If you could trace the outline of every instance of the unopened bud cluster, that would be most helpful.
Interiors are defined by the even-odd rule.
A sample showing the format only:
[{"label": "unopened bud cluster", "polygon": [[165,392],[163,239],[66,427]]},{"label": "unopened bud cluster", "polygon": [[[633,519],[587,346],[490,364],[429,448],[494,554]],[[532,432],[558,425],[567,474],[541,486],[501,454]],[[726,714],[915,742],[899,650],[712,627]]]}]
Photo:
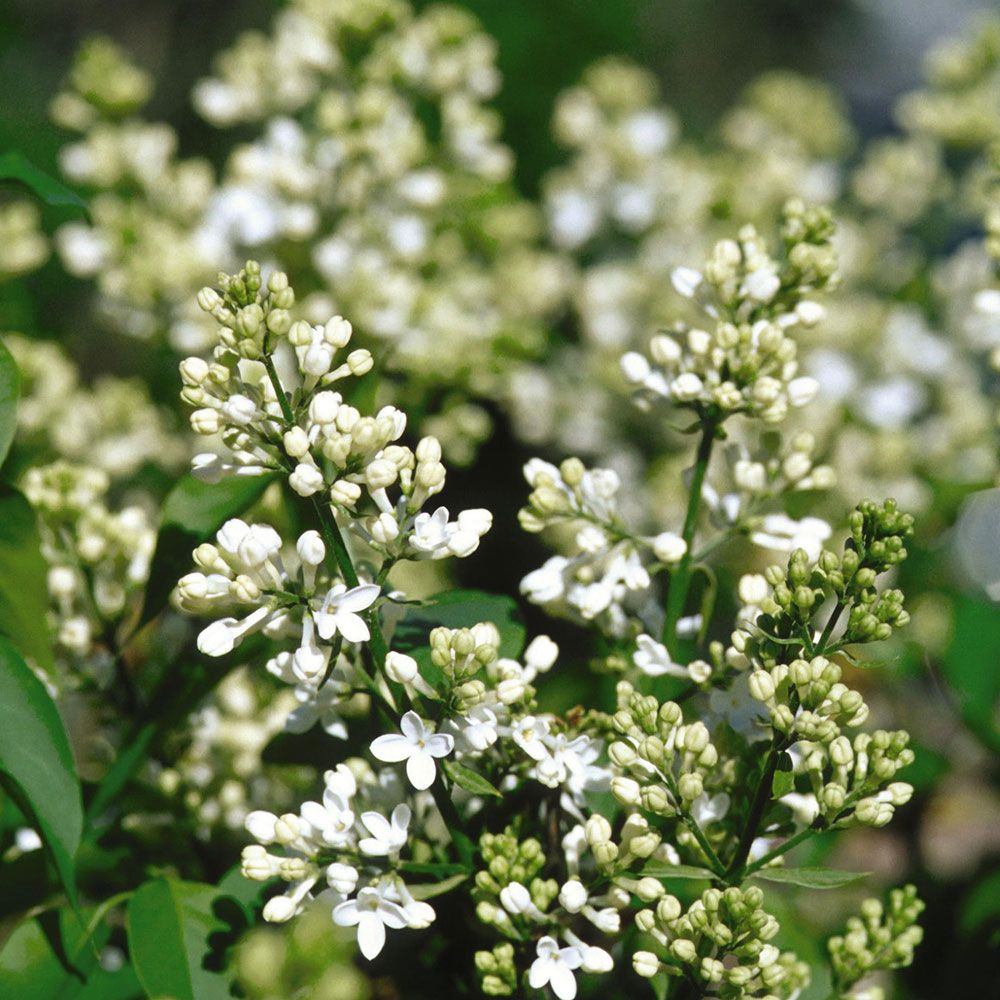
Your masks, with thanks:
[{"label": "unopened bud cluster", "polygon": [[[194,474],[210,481],[224,474],[255,475],[280,470],[294,492],[350,513],[352,529],[383,555],[396,559],[433,559],[470,555],[493,523],[488,510],[465,510],[453,522],[446,507],[422,513],[424,503],[444,488],[446,473],[438,440],[427,436],[413,450],[397,443],[404,433],[407,415],[392,406],[384,406],[373,416],[365,416],[339,393],[325,387],[346,378],[366,374],[374,363],[368,350],[355,350],[337,364],[337,354],[348,345],[353,332],[350,323],[337,315],[320,328],[291,317],[295,296],[284,273],[274,272],[264,284],[259,265],[251,260],[238,275],[219,275],[221,292],[208,287],[199,294],[199,303],[220,325],[212,364],[196,357],[182,361],[183,399],[192,406],[191,423],[196,433],[221,436],[232,457],[230,461],[210,452],[194,457]],[[290,386],[283,385],[277,371],[284,340],[293,347],[298,373]],[[398,498],[389,497],[390,488],[399,489]]]},{"label": "unopened bud cluster", "polygon": [[134,602],[148,578],[156,534],[145,508],[130,505],[114,512],[108,505],[109,476],[101,469],[61,461],[29,470],[22,483],[25,495],[39,513],[44,555],[48,564],[48,583],[54,634],[59,644],[73,654],[84,656],[134,608]]},{"label": "unopened bud cluster", "polygon": [[[506,938],[521,942],[527,937],[536,939],[537,956],[528,970],[529,983],[536,987],[549,982],[559,998],[575,991],[573,972],[608,973],[613,967],[613,960],[607,949],[584,942],[581,933],[616,935],[622,927],[622,911],[629,906],[629,895],[614,886],[600,893],[587,887],[594,866],[582,867],[583,856],[598,840],[588,827],[575,826],[562,838],[563,860],[568,877],[561,883],[555,878],[541,878],[541,872],[557,858],[547,858],[541,842],[534,837],[519,839],[511,826],[499,834],[485,833],[480,839],[480,853],[486,868],[476,873],[474,895],[478,920]],[[512,995],[517,981],[511,953],[502,946],[475,954],[483,991],[489,995]]]},{"label": "unopened bud cluster", "polygon": [[854,823],[875,827],[886,826],[893,817],[895,809],[907,803],[913,795],[913,787],[908,783],[894,780],[898,771],[910,765],[914,759],[914,753],[909,747],[909,735],[904,731],[877,730],[872,733],[859,733],[851,739],[842,734],[823,741],[803,738],[798,746],[801,757],[800,770],[807,775],[816,803],[817,814],[829,825],[846,826]]},{"label": "unopened bud cluster", "polygon": [[752,659],[767,665],[787,660],[788,651],[801,641],[802,650],[812,650],[813,620],[828,598],[835,602],[832,623],[824,637],[824,653],[847,644],[860,644],[885,640],[909,622],[909,615],[903,607],[903,593],[896,589],[878,589],[877,578],[907,557],[906,543],[913,531],[913,517],[898,510],[893,500],[887,500],[880,506],[870,501],[861,502],[849,519],[850,535],[840,556],[823,548],[814,560],[804,548],[793,551],[786,568],[771,566],[763,575],[767,587],[755,595],[753,621],[734,633],[728,656],[735,667],[745,667]]},{"label": "unopened bud cluster", "polygon": [[827,944],[833,969],[835,985],[840,994],[845,993],[855,984],[874,971],[902,968],[912,963],[915,948],[921,943],[923,932],[917,921],[924,908],[913,885],[891,890],[886,905],[874,898],[862,902],[860,915],[848,919],[845,933],[831,938]]},{"label": "unopened bud cluster", "polygon": [[734,413],[746,413],[771,424],[784,420],[790,408],[805,405],[815,396],[819,384],[812,378],[798,375],[798,345],[789,332],[797,326],[812,326],[821,321],[825,310],[805,296],[830,284],[836,273],[836,257],[830,242],[834,228],[829,212],[793,201],[786,205],[782,230],[783,250],[778,258],[772,257],[754,227],[746,225],[735,240],[725,239],[716,244],[702,271],[679,267],[673,274],[674,287],[681,295],[696,300],[708,318],[707,329],[680,323],[650,341],[648,356],[630,351],[621,360],[626,380],[636,388],[638,401],[647,406],[661,400],[703,414],[717,414],[720,420]]},{"label": "unopened bud cluster", "polygon": [[[809,984],[809,968],[790,952],[783,952],[772,943],[779,930],[778,921],[763,909],[763,891],[753,886],[748,888],[708,889],[685,910],[680,901],[673,895],[662,895],[653,909],[640,910],[636,916],[637,927],[656,941],[662,951],[636,951],[633,956],[633,967],[640,976],[651,978],[663,971],[670,975],[691,975],[705,991],[712,990],[721,996],[737,998],[756,996],[791,997]],[[726,962],[706,952],[726,956]]]},{"label": "unopened bud cluster", "polygon": [[[611,720],[617,739],[609,746],[609,756],[617,771],[610,784],[612,793],[626,809],[635,811],[626,820],[620,847],[615,852],[608,851],[604,864],[616,863],[624,870],[636,859],[649,858],[659,849],[662,837],[655,824],[648,824],[639,811],[666,818],[679,817],[689,822],[714,791],[726,772],[720,766],[720,755],[711,740],[708,728],[700,721],[686,723],[680,705],[670,701],[660,703],[654,695],[643,695],[623,680],[617,687],[618,707]],[[678,842],[700,853],[700,848],[691,840],[690,831],[680,827],[677,832]]]}]

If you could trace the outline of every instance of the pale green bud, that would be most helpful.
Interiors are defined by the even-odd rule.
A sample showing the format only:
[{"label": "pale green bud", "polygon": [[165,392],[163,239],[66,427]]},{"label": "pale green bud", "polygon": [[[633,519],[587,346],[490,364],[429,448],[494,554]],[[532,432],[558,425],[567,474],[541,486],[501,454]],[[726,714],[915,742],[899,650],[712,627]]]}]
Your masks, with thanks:
[{"label": "pale green bud", "polygon": [[647,951],[639,951],[633,954],[633,968],[637,975],[644,978],[652,978],[658,974],[661,965],[660,961],[654,953]]},{"label": "pale green bud", "polygon": [[661,882],[654,878],[650,877],[644,877],[639,880],[636,889],[636,894],[643,902],[650,903],[657,901],[664,895],[665,889]]},{"label": "pale green bud", "polygon": [[678,782],[678,790],[682,798],[688,802],[692,801],[702,794],[703,790],[703,783],[701,775],[697,773],[682,774]]},{"label": "pale green bud", "polygon": [[694,962],[697,958],[697,949],[693,941],[683,938],[679,938],[670,943],[669,949],[673,956],[682,962],[689,963]]}]

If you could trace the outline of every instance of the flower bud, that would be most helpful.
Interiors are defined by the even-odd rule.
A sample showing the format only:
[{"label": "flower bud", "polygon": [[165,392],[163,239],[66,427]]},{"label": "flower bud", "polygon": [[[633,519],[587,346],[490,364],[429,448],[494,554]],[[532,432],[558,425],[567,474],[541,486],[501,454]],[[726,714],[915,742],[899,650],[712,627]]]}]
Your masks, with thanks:
[{"label": "flower bud", "polygon": [[302,462],[295,467],[288,480],[290,486],[297,494],[303,497],[309,497],[322,490],[325,484],[321,471],[314,464]]},{"label": "flower bud", "polygon": [[678,784],[678,790],[681,796],[685,801],[690,802],[697,798],[703,793],[703,782],[700,774],[692,772],[681,775]]},{"label": "flower bud", "polygon": [[296,904],[286,896],[278,895],[268,900],[263,909],[262,915],[265,921],[279,923],[286,922],[294,916],[296,909]]},{"label": "flower bud", "polygon": [[317,531],[310,530],[303,533],[299,538],[296,544],[297,553],[302,563],[313,567],[321,565],[326,556],[326,549],[321,537]]},{"label": "flower bud", "polygon": [[416,660],[411,656],[395,651],[391,651],[386,654],[385,665],[386,674],[392,681],[403,684],[411,683],[418,675],[418,666]]},{"label": "flower bud", "polygon": [[569,879],[561,888],[558,899],[561,906],[570,913],[578,913],[587,904],[589,895],[586,889],[578,879]]},{"label": "flower bud", "polygon": [[611,789],[612,793],[619,802],[627,806],[635,806],[639,804],[641,799],[640,787],[637,781],[623,776],[615,776],[611,782]]},{"label": "flower bud", "polygon": [[330,490],[330,494],[332,502],[340,504],[344,506],[351,507],[360,499],[361,493],[361,487],[353,482],[341,479],[334,483]]},{"label": "flower bud", "polygon": [[304,457],[308,452],[310,447],[307,433],[303,428],[296,426],[287,431],[283,436],[283,445],[286,452],[290,457],[298,459]]},{"label": "flower bud", "polygon": [[693,941],[683,938],[678,938],[671,942],[669,948],[674,957],[683,962],[688,963],[693,962],[697,957],[697,949]]},{"label": "flower bud", "polygon": [[210,435],[218,433],[221,427],[221,421],[217,411],[210,408],[204,408],[193,411],[190,415],[189,420],[193,432],[204,435]]},{"label": "flower bud", "polygon": [[758,701],[767,702],[774,698],[775,688],[774,682],[769,673],[763,670],[755,670],[750,676],[748,680],[748,686],[751,696]]},{"label": "flower bud", "polygon": [[669,565],[679,562],[687,551],[687,545],[682,537],[672,532],[664,532],[653,538],[652,545],[655,556],[661,561]]},{"label": "flower bud", "polygon": [[365,349],[358,349],[350,353],[347,358],[347,364],[353,376],[359,377],[367,373],[372,370],[374,363],[371,353]]},{"label": "flower bud", "polygon": [[637,975],[644,978],[653,978],[658,974],[661,965],[660,961],[654,953],[647,951],[636,951],[633,956],[633,968]]}]

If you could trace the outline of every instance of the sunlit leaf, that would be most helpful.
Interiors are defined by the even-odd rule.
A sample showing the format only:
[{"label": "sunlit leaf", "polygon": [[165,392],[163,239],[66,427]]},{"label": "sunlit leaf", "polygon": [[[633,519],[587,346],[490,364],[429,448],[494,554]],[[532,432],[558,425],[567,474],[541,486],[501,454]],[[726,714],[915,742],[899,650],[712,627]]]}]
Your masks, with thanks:
[{"label": "sunlit leaf", "polygon": [[13,181],[25,187],[46,204],[53,206],[68,206],[80,209],[86,214],[88,205],[79,195],[61,182],[33,164],[20,151],[8,151],[0,155],[0,181]]},{"label": "sunlit leaf", "polygon": [[502,797],[500,791],[485,778],[473,770],[455,761],[444,759],[443,764],[445,772],[454,783],[465,790],[477,795],[490,795],[498,798]]},{"label": "sunlit leaf", "polygon": [[47,621],[49,601],[46,564],[43,558],[36,514],[24,496],[10,486],[0,483],[0,635],[8,637],[22,654],[48,673],[55,668]]},{"label": "sunlit leaf", "polygon": [[871,873],[864,872],[851,872],[834,869],[815,867],[779,868],[764,868],[752,873],[750,877],[770,882],[787,884],[816,889],[837,888],[865,878]]},{"label": "sunlit leaf", "polygon": [[164,500],[159,531],[139,625],[146,624],[162,610],[178,580],[192,568],[191,554],[195,547],[213,536],[228,519],[239,516],[257,501],[270,483],[274,481],[274,476],[235,476],[214,484],[205,483],[188,474],[179,480]]},{"label": "sunlit leaf", "polygon": [[159,878],[143,885],[130,900],[127,913],[129,948],[137,976],[149,997],[170,997],[176,1000],[223,1000],[230,996],[229,977],[223,972],[207,967],[212,950],[211,938],[227,930],[226,924],[216,912],[216,905],[220,897],[218,887],[168,878]]},{"label": "sunlit leaf", "polygon": [[14,358],[4,344],[0,340],[0,466],[6,458],[16,431],[16,411],[20,388],[20,375]]},{"label": "sunlit leaf", "polygon": [[35,823],[70,898],[75,900],[74,857],[80,842],[83,826],[83,816],[80,787],[68,739],[56,706],[43,684],[8,641],[0,638],[0,779],[25,814]]}]

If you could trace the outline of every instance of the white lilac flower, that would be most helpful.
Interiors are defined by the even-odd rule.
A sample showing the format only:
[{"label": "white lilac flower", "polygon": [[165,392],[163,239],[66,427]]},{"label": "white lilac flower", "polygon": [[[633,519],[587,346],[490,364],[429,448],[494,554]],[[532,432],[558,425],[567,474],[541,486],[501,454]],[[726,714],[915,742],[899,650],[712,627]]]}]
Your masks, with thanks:
[{"label": "white lilac flower", "polygon": [[724,792],[709,797],[708,793],[703,793],[690,803],[690,811],[696,823],[702,827],[724,818],[728,811],[730,803],[730,796]]},{"label": "white lilac flower", "polygon": [[560,948],[556,940],[549,936],[544,936],[537,942],[536,949],[537,956],[529,969],[529,984],[534,989],[541,989],[548,985],[558,1000],[573,1000],[577,992],[577,985],[574,973],[583,963],[583,957],[579,948],[575,947]]},{"label": "white lilac flower", "polygon": [[760,528],[751,534],[751,540],[761,547],[783,552],[791,552],[797,549],[803,549],[811,562],[818,559],[824,542],[830,538],[832,530],[827,521],[814,517],[806,517],[797,521],[783,513],[767,514],[762,520]]},{"label": "white lilac flower", "polygon": [[402,906],[388,898],[386,892],[374,887],[367,887],[360,890],[356,899],[348,900],[337,905],[333,911],[333,921],[340,926],[356,926],[359,950],[369,960],[374,959],[383,949],[386,937],[385,928],[402,929],[409,926],[409,920]]},{"label": "white lilac flower", "polygon": [[638,669],[648,676],[663,676],[688,677],[688,669],[674,663],[666,647],[648,635],[643,634],[637,637],[637,648],[633,656],[633,661]]},{"label": "white lilac flower", "polygon": [[425,790],[433,784],[436,776],[435,759],[444,758],[454,750],[454,738],[448,734],[434,732],[414,711],[409,711],[402,718],[400,724],[401,734],[387,734],[376,738],[371,745],[371,752],[379,760],[389,763],[406,762],[406,773],[411,784],[418,790]]},{"label": "white lilac flower", "polygon": [[482,752],[495,744],[498,738],[498,721],[495,712],[486,705],[477,705],[471,709],[459,724],[462,737],[473,751]]},{"label": "white lilac flower", "polygon": [[563,786],[574,801],[581,801],[584,791],[606,789],[610,780],[610,772],[605,768],[599,767],[595,763],[602,749],[601,741],[582,734],[571,740],[565,733],[561,733],[546,739],[547,754],[538,761],[532,773],[542,783],[551,788]]},{"label": "white lilac flower", "polygon": [[373,811],[362,812],[360,820],[372,836],[360,840],[358,846],[361,851],[370,856],[395,856],[406,843],[408,828],[411,817],[411,810],[404,802],[394,808],[388,821],[381,813]]},{"label": "white lilac flower", "polygon": [[327,592],[318,610],[313,613],[319,635],[325,640],[329,640],[339,633],[348,642],[361,642],[370,639],[369,627],[358,613],[370,607],[379,596],[380,588],[373,584],[362,585],[349,589],[343,584],[337,584]]},{"label": "white lilac flower", "polygon": [[522,676],[525,683],[530,684],[534,682],[539,674],[547,672],[554,665],[559,653],[558,645],[547,635],[539,635],[528,645],[523,654],[524,668]]},{"label": "white lilac flower", "polygon": [[301,703],[288,715],[285,725],[286,731],[295,734],[307,733],[318,721],[327,734],[339,739],[346,739],[348,734],[346,723],[339,713],[339,709],[350,695],[351,685],[335,674],[324,684],[318,690],[308,685],[297,685],[294,692],[295,698]]},{"label": "white lilac flower", "polygon": [[515,743],[530,757],[536,761],[540,761],[549,755],[545,742],[549,734],[549,723],[545,720],[530,715],[518,720],[513,726],[511,735]]},{"label": "white lilac flower", "polygon": [[713,689],[709,697],[709,706],[712,712],[727,723],[736,731],[751,741],[765,739],[769,735],[767,710],[750,694],[748,674],[744,672],[737,677],[728,689]]},{"label": "white lilac flower", "polygon": [[314,801],[308,801],[302,804],[300,811],[301,818],[309,824],[309,835],[320,843],[338,847],[346,846],[352,838],[355,817],[348,798],[328,788],[324,793],[322,804]]},{"label": "white lilac flower", "polygon": [[464,557],[470,555],[478,548],[481,537],[489,531],[492,525],[492,513],[484,509],[471,509],[460,512],[456,521],[450,523],[448,509],[440,506],[432,513],[422,512],[416,516],[409,542],[410,547],[418,557],[440,559],[451,556]]}]

